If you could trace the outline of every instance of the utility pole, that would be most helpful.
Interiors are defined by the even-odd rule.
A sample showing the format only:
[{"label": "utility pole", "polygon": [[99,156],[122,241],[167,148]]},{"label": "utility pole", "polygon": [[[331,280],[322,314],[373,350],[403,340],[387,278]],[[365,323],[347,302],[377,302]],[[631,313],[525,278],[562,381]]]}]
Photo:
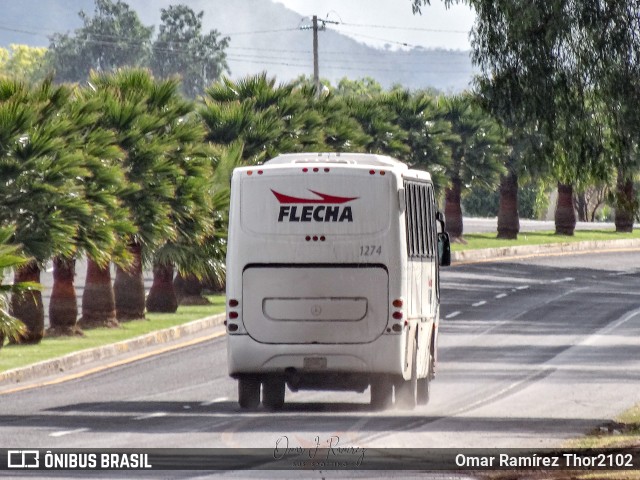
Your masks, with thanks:
[{"label": "utility pole", "polygon": [[[301,30],[313,29],[313,56],[314,78],[314,84],[316,91],[316,96],[320,97],[321,89],[319,71],[318,37],[318,31],[326,29],[326,23],[339,24],[339,22],[324,20],[318,20],[317,14],[312,16],[312,26],[306,25],[300,26]],[[317,25],[320,21],[321,26]]]},{"label": "utility pole", "polygon": [[314,75],[314,83],[316,90],[316,96],[320,97],[320,88],[319,69],[318,46],[318,26],[317,15],[313,15],[312,22],[313,20],[313,53]]}]

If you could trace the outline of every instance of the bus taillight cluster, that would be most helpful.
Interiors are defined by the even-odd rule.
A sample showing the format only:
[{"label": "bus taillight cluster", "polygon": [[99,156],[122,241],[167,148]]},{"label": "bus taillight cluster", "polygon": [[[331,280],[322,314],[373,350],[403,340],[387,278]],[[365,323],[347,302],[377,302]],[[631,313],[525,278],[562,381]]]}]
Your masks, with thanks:
[{"label": "bus taillight cluster", "polygon": [[[230,320],[238,320],[239,316],[238,312],[234,310],[229,310],[227,317]],[[234,323],[227,323],[227,328],[229,332],[236,332],[238,329],[238,325]],[[239,306],[239,301],[236,299],[230,299],[228,303],[230,308],[235,308]]]},{"label": "bus taillight cluster", "polygon": [[[403,313],[401,309],[403,305],[403,299],[396,299],[392,301],[392,306],[397,309],[392,314],[392,318],[395,320],[403,320]],[[402,323],[396,323],[392,325],[392,331],[399,333],[402,329]]]}]

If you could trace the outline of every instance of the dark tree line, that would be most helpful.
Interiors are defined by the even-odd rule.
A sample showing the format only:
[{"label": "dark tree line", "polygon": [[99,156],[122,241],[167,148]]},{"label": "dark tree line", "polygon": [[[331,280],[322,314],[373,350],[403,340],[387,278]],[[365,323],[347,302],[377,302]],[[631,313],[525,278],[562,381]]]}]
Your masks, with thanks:
[{"label": "dark tree line", "polygon": [[122,0],[95,0],[95,10],[92,17],[83,11],[79,15],[84,25],[70,34],[56,34],[51,37],[47,57],[48,67],[54,71],[56,82],[81,82],[87,80],[91,71],[110,72],[123,67],[149,67],[158,79],[178,76],[182,79],[181,88],[183,93],[192,99],[203,93],[205,88],[228,70],[225,51],[229,42],[229,37],[222,37],[216,29],[205,33],[202,28],[203,12],[196,13],[186,5],[178,4],[161,10],[161,23],[154,38],[154,27],[144,26],[134,11]]},{"label": "dark tree line", "polygon": [[[474,62],[482,69],[475,88],[485,108],[512,131],[514,155],[508,173],[501,183],[501,190],[515,193],[518,176],[522,171],[537,172],[554,176],[557,180],[559,196],[556,212],[557,233],[572,234],[575,226],[574,193],[594,184],[614,183],[615,227],[620,232],[631,231],[638,211],[638,202],[634,187],[640,165],[640,111],[637,107],[640,100],[640,1],[606,2],[595,0],[564,1],[560,0],[444,0],[445,4],[465,3],[476,11],[476,21],[471,34]],[[512,212],[503,218],[504,228],[514,229],[516,219]],[[412,0],[414,13],[431,0]],[[528,144],[526,157],[517,154],[522,144]]]}]

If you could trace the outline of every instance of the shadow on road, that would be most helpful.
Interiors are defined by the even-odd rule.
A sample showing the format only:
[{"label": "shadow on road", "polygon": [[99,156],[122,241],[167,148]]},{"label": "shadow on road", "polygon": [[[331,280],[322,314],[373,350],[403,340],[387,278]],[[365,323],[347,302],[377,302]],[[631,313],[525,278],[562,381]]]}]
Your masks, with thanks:
[{"label": "shadow on road", "polygon": [[282,411],[276,413],[261,409],[249,412],[240,410],[236,402],[221,402],[205,406],[197,402],[161,401],[125,401],[72,404],[48,410],[44,413],[26,416],[14,415],[0,415],[0,426],[31,427],[37,425],[41,428],[66,429],[88,428],[94,431],[133,433],[215,432],[223,432],[229,429],[229,422],[219,421],[226,419],[231,420],[233,432],[247,432],[280,433],[284,430],[317,433],[319,426],[325,431],[341,431],[347,425],[366,419],[367,431],[376,432],[405,431],[408,424],[412,430],[447,432],[534,432],[538,435],[557,434],[568,431],[585,431],[597,425],[606,423],[608,419],[560,419],[548,417],[519,417],[511,418],[466,416],[445,418],[430,415],[421,408],[411,411],[396,410],[372,413],[368,404],[343,403],[287,403]]}]

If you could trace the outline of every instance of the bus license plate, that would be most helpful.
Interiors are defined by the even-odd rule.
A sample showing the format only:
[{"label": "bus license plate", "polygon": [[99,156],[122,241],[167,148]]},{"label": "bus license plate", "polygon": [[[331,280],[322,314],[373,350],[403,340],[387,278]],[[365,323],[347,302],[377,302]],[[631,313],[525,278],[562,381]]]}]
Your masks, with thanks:
[{"label": "bus license plate", "polygon": [[305,369],[314,370],[327,369],[327,357],[305,357],[303,361],[303,365]]}]

